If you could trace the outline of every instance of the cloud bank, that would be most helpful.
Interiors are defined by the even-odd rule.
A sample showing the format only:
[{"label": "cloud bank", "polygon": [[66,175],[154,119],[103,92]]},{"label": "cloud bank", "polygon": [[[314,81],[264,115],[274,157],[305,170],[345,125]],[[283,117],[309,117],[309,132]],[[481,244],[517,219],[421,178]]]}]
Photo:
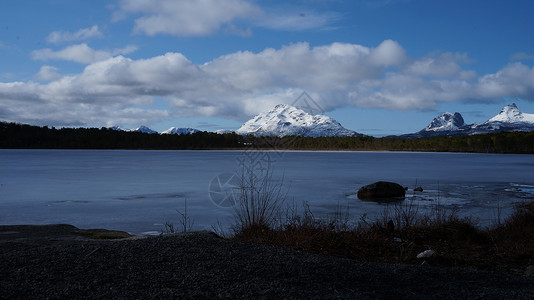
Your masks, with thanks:
[{"label": "cloud bank", "polygon": [[[519,62],[510,63],[495,73],[481,76],[465,68],[471,61],[465,54],[451,53],[434,53],[418,58],[411,58],[399,43],[387,39],[375,47],[341,43],[312,47],[307,43],[295,43],[276,49],[268,48],[258,53],[242,51],[222,56],[203,64],[194,64],[180,53],[169,53],[151,58],[134,60],[123,56],[94,55],[81,73],[62,77],[56,68],[44,66],[37,75],[51,82],[0,82],[0,119],[36,124],[97,126],[150,124],[162,119],[185,116],[216,116],[244,121],[253,115],[280,103],[290,103],[305,90],[327,111],[346,106],[368,107],[395,110],[425,110],[434,108],[441,103],[459,101],[500,101],[504,96],[534,101],[534,68]],[[155,108],[155,100],[166,102],[168,109]],[[41,58],[54,58],[50,53],[40,53]],[[70,57],[64,53],[60,57]],[[78,56],[72,55],[72,61]]]}]

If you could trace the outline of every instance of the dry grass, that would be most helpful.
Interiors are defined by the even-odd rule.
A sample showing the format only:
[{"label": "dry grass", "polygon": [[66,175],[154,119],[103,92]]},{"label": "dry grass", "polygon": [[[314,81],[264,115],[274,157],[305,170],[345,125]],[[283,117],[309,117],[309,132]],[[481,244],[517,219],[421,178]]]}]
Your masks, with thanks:
[{"label": "dry grass", "polygon": [[454,210],[446,210],[438,205],[429,213],[421,213],[414,204],[408,201],[387,210],[378,220],[369,221],[364,218],[355,224],[351,224],[338,212],[333,218],[317,219],[305,205],[304,214],[296,215],[293,210],[288,210],[285,220],[273,226],[268,224],[254,224],[238,228],[232,239],[240,241],[259,243],[286,247],[319,254],[339,256],[368,261],[422,264],[424,259],[416,258],[417,254],[428,249],[435,251],[435,255],[424,260],[428,264],[439,266],[451,266],[470,267],[482,269],[523,269],[534,264],[534,202],[517,208],[516,212],[503,222],[491,228],[480,228],[471,218],[459,218]]},{"label": "dry grass", "polygon": [[288,190],[283,187],[283,178],[277,183],[273,178],[272,168],[266,169],[261,172],[252,168],[243,168],[240,178],[240,184],[238,190],[238,199],[234,206],[236,221],[234,228],[235,232],[249,230],[249,228],[273,228],[280,213],[280,209],[285,201]]}]

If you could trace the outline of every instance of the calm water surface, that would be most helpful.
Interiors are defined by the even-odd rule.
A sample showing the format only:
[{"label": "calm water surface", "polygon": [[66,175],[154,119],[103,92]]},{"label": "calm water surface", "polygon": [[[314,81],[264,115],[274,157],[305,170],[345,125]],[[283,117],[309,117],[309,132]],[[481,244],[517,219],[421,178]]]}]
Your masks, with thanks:
[{"label": "calm water surface", "polygon": [[225,186],[219,187],[219,179],[223,183],[233,175],[239,173],[241,161],[253,159],[261,168],[270,163],[273,171],[273,179],[283,183],[288,190],[288,201],[298,204],[306,201],[316,216],[325,216],[339,210],[348,211],[352,220],[359,220],[363,213],[372,219],[383,213],[385,204],[360,201],[355,195],[359,187],[379,180],[394,181],[411,188],[418,186],[424,187],[423,193],[409,193],[408,198],[424,210],[438,203],[448,208],[457,207],[461,215],[473,215],[484,225],[490,224],[500,210],[503,216],[509,214],[515,204],[534,200],[534,155],[522,155],[378,152],[303,152],[181,151],[64,150],[0,150],[0,224],[36,224],[67,223],[83,228],[105,228],[123,230],[136,234],[158,234],[166,221],[178,225],[179,216],[175,209],[183,210],[186,200],[189,214],[194,220],[194,229],[211,229],[218,221],[226,227],[233,221],[233,212],[224,196],[232,189],[232,180]]}]

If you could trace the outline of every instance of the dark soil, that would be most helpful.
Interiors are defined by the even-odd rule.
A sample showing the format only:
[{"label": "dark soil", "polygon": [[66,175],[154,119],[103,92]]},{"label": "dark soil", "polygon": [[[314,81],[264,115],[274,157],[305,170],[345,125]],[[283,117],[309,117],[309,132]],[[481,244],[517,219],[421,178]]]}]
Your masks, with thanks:
[{"label": "dark soil", "polygon": [[507,273],[454,268],[439,268],[430,266],[375,263],[305,253],[290,249],[231,241],[219,237],[212,233],[205,232],[112,240],[94,240],[69,225],[47,226],[0,226],[0,299],[63,299],[98,298],[130,299],[173,298],[382,298],[403,299],[433,298],[534,299],[534,278],[514,275]]}]

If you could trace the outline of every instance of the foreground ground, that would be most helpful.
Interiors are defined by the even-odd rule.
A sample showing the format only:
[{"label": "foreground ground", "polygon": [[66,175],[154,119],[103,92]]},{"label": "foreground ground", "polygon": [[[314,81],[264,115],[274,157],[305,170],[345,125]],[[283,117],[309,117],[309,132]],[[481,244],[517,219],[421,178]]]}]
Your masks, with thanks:
[{"label": "foreground ground", "polygon": [[230,241],[207,232],[114,240],[94,240],[90,238],[93,233],[77,232],[76,228],[66,225],[48,226],[0,226],[0,299],[43,299],[114,298],[131,299],[164,298],[356,298],[483,298],[534,299],[534,278],[503,272],[453,268],[439,268],[426,265],[416,265],[369,263],[354,260],[311,254],[284,248]]}]

